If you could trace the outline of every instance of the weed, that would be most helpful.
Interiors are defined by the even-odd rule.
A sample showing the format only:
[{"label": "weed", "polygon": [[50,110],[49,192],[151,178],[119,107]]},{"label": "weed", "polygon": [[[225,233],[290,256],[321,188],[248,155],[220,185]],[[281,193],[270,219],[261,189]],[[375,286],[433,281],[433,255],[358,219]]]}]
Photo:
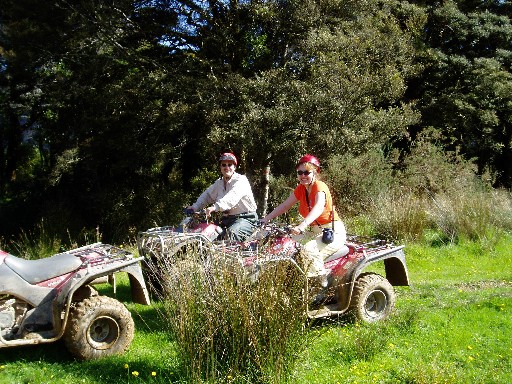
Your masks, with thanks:
[{"label": "weed", "polygon": [[230,375],[232,382],[273,383],[282,381],[289,375],[296,353],[304,348],[306,337],[306,329],[304,321],[305,305],[302,295],[304,280],[295,267],[278,263],[260,270],[257,281],[248,278],[245,271],[237,261],[219,253],[199,255],[189,251],[182,260],[166,263],[163,271],[164,311],[168,329],[177,342],[177,347],[188,378],[194,383],[203,380],[215,382]]}]

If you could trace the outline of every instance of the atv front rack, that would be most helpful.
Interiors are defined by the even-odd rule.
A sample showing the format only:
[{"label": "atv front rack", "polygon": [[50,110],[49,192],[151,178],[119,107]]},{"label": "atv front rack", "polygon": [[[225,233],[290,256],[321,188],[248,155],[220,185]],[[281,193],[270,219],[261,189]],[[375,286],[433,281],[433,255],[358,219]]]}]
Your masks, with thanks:
[{"label": "atv front rack", "polygon": [[183,245],[188,243],[193,240],[198,241],[202,246],[211,242],[204,236],[198,233],[190,233],[176,232],[175,228],[171,227],[157,227],[143,232],[139,232],[137,242],[139,255],[148,258],[158,255],[166,256],[171,255],[179,249]]}]

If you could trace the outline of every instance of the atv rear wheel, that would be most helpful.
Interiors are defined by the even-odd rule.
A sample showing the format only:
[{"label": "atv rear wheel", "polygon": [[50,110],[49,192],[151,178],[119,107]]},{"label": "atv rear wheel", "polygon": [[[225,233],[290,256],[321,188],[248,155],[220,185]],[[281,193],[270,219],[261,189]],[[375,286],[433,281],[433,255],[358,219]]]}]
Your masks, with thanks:
[{"label": "atv rear wheel", "polygon": [[364,273],[359,276],[355,282],[349,310],[353,317],[364,322],[374,322],[382,320],[388,317],[394,308],[396,300],[395,292],[392,285],[383,276],[373,273]]},{"label": "atv rear wheel", "polygon": [[64,342],[71,353],[80,359],[85,360],[101,358],[107,356],[123,353],[130,345],[134,336],[134,324],[131,314],[123,304],[112,298],[104,296],[93,296],[75,304],[75,306],[70,312],[68,322],[64,336]]}]

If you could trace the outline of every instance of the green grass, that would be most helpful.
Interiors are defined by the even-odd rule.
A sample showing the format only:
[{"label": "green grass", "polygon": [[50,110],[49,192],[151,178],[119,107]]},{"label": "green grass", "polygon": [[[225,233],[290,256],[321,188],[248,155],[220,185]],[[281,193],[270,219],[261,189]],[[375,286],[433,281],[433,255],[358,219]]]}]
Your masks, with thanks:
[{"label": "green grass", "polygon": [[[512,381],[512,236],[508,235],[492,242],[464,242],[434,247],[418,244],[407,244],[406,250],[411,286],[397,288],[397,309],[390,320],[379,324],[357,324],[336,320],[315,322],[309,332],[307,349],[298,352],[289,383],[506,383]],[[0,383],[7,383],[185,383],[185,367],[181,367],[174,341],[165,330],[158,306],[148,307],[127,303],[135,318],[137,330],[133,344],[125,355],[97,361],[83,362],[75,361],[68,353],[62,343],[18,348],[0,349]],[[128,300],[128,288],[121,282],[116,295],[123,300]],[[217,383],[233,383],[242,381],[227,375],[218,379]],[[113,294],[111,287],[103,287],[103,293]]]}]

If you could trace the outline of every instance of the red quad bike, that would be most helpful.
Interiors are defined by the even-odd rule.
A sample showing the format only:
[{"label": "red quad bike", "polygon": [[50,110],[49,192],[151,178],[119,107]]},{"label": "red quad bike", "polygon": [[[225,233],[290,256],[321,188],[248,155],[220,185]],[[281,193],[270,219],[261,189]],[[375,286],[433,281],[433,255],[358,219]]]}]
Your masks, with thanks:
[{"label": "red quad bike", "polygon": [[[408,286],[409,282],[407,266],[403,246],[395,246],[382,240],[369,239],[356,236],[349,236],[345,246],[325,260],[325,268],[329,270],[327,290],[321,295],[315,294],[313,287],[306,289],[308,293],[308,317],[312,319],[346,315],[351,315],[360,321],[371,322],[386,319],[394,308],[396,297],[393,286]],[[146,257],[146,272],[157,288],[161,289],[158,283],[162,278],[159,274],[158,265],[185,257],[188,251],[192,246],[196,253],[218,255],[231,258],[242,264],[251,280],[256,281],[261,270],[271,263],[289,263],[300,270],[304,278],[306,286],[312,286],[298,260],[300,245],[291,238],[288,228],[270,224],[256,230],[251,239],[243,244],[230,243],[216,240],[221,229],[213,223],[204,220],[199,213],[191,217],[187,217],[178,228],[168,227],[158,227],[139,233],[138,242],[139,255]],[[384,268],[385,276],[372,272],[364,272],[369,266],[382,261]]]},{"label": "red quad bike", "polygon": [[139,232],[137,244],[138,244],[139,255],[145,257],[142,265],[142,269],[145,280],[148,284],[150,291],[157,297],[161,295],[162,289],[161,263],[165,263],[180,258],[192,249],[202,254],[208,250],[211,244],[220,238],[223,230],[217,223],[207,218],[204,211],[198,212],[194,212],[184,209],[185,217],[177,227],[170,226],[166,226],[151,228],[144,232]]},{"label": "red quad bike", "polygon": [[[372,322],[383,320],[389,316],[394,309],[396,298],[393,286],[409,286],[408,271],[403,246],[396,246],[383,240],[371,239],[353,235],[349,235],[344,247],[324,260],[324,266],[328,271],[328,286],[319,293],[319,289],[312,284],[297,261],[300,245],[294,241],[290,235],[290,228],[269,224],[263,229],[267,234],[263,237],[265,246],[264,250],[243,258],[243,263],[246,268],[256,271],[261,270],[268,263],[277,262],[289,262],[301,271],[308,287],[308,318],[313,319],[347,315],[364,322]],[[365,272],[369,266],[382,261],[386,277],[374,272]]]},{"label": "red quad bike", "polygon": [[130,280],[133,302],[149,305],[149,298],[140,265],[141,258],[136,258],[129,252],[107,244],[96,243],[42,259],[28,260],[19,258],[0,250],[0,348],[47,343],[63,339],[69,351],[79,359],[94,359],[124,352],[131,344],[134,334],[134,324],[131,314],[123,304],[110,297],[100,295],[91,285],[108,281],[115,285],[115,272],[126,272]]}]

